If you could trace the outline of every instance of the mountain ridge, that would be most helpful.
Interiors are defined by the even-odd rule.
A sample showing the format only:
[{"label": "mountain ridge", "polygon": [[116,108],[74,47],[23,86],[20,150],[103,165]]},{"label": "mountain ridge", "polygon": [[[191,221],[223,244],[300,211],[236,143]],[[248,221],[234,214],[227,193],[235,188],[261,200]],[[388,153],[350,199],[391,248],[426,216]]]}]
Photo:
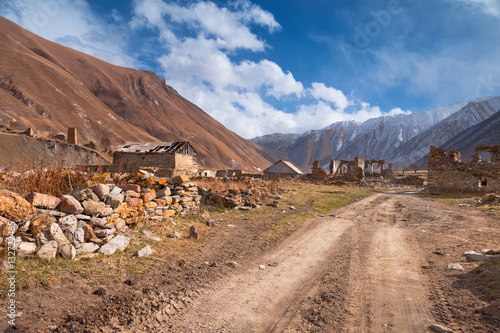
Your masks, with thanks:
[{"label": "mountain ridge", "polygon": [[[483,121],[494,114],[500,107],[500,97],[484,97],[469,101],[465,101],[415,114],[388,116],[370,119],[361,123],[355,121],[334,123],[320,130],[310,131],[300,134],[288,134],[284,137],[277,134],[254,138],[253,141],[268,149],[285,156],[305,171],[310,168],[314,160],[320,160],[320,166],[326,169],[331,159],[344,159],[351,160],[358,156],[369,159],[384,159],[388,162],[393,162],[395,167],[402,169],[415,167],[414,162],[418,161],[427,153],[431,144],[439,146],[462,131]],[[444,132],[443,126],[453,126],[454,130],[446,136]],[[440,134],[444,139],[439,139]],[[419,162],[419,167],[424,166]]]},{"label": "mountain ridge", "polygon": [[68,127],[77,127],[81,143],[91,142],[100,150],[131,141],[190,141],[199,153],[198,163],[201,167],[220,168],[236,168],[252,170],[265,169],[275,157],[252,142],[243,138],[226,128],[198,107],[182,97],[160,77],[151,71],[141,71],[125,67],[116,66],[86,54],[44,39],[18,26],[5,18],[0,17],[0,124],[18,130],[30,127],[39,132],[64,133]]}]

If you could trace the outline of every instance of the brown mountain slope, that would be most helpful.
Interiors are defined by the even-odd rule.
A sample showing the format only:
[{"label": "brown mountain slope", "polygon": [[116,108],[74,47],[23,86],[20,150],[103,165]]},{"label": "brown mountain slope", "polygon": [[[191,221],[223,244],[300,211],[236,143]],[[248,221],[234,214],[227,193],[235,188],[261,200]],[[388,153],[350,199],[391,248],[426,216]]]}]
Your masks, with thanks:
[{"label": "brown mountain slope", "polygon": [[198,163],[202,166],[217,168],[227,167],[249,169],[264,168],[270,165],[270,155],[251,141],[246,140],[224,127],[199,108],[185,99],[153,72],[115,66],[83,53],[46,40],[29,32],[4,18],[0,17],[0,123],[10,128],[23,129],[27,127],[54,132],[65,132],[68,125],[79,129],[79,137],[82,143],[93,141],[100,149],[130,141],[190,141],[199,153]]}]

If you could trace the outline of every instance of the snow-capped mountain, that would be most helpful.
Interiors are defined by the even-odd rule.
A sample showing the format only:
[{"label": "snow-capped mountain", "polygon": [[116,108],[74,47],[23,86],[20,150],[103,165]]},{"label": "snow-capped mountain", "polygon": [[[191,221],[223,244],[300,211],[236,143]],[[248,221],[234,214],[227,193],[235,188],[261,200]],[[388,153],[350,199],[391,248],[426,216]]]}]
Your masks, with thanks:
[{"label": "snow-capped mountain", "polygon": [[257,144],[289,160],[307,172],[314,160],[320,160],[320,165],[326,169],[331,159],[346,159],[351,160],[357,156],[369,159],[384,159],[388,162],[393,162],[395,167],[404,168],[411,168],[413,163],[419,160],[428,153],[430,145],[440,146],[466,129],[487,119],[500,109],[500,97],[479,98],[473,102],[466,101],[416,114],[390,116],[371,119],[361,123],[353,122],[341,122],[335,123],[323,129],[310,131],[300,135],[292,134],[274,134],[252,139]]}]

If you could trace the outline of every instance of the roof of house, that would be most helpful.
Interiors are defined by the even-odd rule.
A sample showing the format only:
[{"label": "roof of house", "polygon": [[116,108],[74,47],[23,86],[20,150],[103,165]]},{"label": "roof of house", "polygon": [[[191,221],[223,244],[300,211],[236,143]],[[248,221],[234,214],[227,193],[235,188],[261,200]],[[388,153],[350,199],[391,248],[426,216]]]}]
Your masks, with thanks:
[{"label": "roof of house", "polygon": [[195,155],[197,154],[193,147],[187,142],[149,142],[139,143],[133,142],[135,143],[127,143],[123,145],[118,147],[116,151],[120,152],[135,153],[175,153],[187,145],[191,148]]},{"label": "roof of house", "polygon": [[281,163],[285,165],[289,168],[294,172],[298,174],[303,174],[301,170],[299,169],[294,165],[291,162],[283,160],[280,160],[278,161],[268,168],[264,170],[264,173],[275,166]]}]

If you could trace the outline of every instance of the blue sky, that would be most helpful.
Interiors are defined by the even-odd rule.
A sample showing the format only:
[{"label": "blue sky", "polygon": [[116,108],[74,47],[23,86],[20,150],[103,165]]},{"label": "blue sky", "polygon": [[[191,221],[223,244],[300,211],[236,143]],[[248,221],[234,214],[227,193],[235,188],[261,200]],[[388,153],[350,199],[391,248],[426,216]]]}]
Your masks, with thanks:
[{"label": "blue sky", "polygon": [[184,96],[229,128],[246,138],[273,133],[298,133],[327,126],[334,122],[349,120],[363,121],[369,118],[404,113],[414,113],[482,96],[500,95],[500,0],[390,0],[372,1],[292,0],[180,1],[158,0],[108,1],[86,0],[13,0],[0,2],[0,14],[43,37],[90,54],[118,65],[155,71]]}]

